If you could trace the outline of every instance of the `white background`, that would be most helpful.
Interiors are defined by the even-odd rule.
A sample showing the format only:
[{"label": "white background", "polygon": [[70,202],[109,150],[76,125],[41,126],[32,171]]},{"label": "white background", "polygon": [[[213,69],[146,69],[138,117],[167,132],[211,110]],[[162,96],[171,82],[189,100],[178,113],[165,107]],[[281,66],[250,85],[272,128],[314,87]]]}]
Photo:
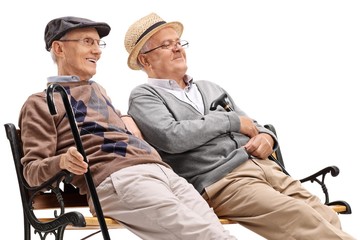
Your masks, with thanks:
[{"label": "white background", "polygon": [[[240,107],[261,124],[270,123],[275,124],[287,170],[296,178],[302,178],[328,165],[337,165],[342,173],[336,178],[328,177],[330,200],[346,200],[352,205],[353,214],[340,216],[344,229],[359,239],[360,207],[358,193],[358,174],[360,122],[359,111],[360,96],[358,88],[360,57],[360,3],[356,1],[310,0],[294,1],[290,0],[228,1],[150,1],[146,0],[130,1],[71,1],[67,0],[59,1],[42,0],[32,1],[4,1],[0,10],[1,73],[3,88],[0,101],[2,112],[0,117],[2,124],[9,122],[17,123],[18,115],[21,105],[31,93],[45,89],[46,77],[58,74],[43,41],[44,28],[48,21],[57,17],[72,15],[109,23],[112,28],[110,35],[104,39],[108,44],[98,65],[98,74],[93,78],[106,88],[114,103],[122,112],[126,113],[128,94],[133,87],[146,81],[145,73],[130,70],[126,65],[127,57],[123,42],[128,26],[141,17],[154,11],[167,21],[181,21],[185,27],[183,37],[191,43],[187,51],[189,69],[188,73],[196,79],[206,79],[218,83],[228,90]],[[0,238],[4,239],[11,234],[11,239],[23,239],[21,203],[10,149],[4,131],[0,131],[2,162],[0,207],[2,213]],[[226,227],[240,239],[262,239],[240,226]],[[112,238],[137,239],[129,236],[127,230],[111,230]],[[78,239],[76,233],[69,233],[67,239]]]}]

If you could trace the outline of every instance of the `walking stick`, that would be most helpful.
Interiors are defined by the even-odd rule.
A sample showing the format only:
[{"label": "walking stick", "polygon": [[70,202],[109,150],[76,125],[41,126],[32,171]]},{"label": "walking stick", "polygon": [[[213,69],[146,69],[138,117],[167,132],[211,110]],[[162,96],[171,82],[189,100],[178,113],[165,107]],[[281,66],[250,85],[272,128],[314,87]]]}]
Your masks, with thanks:
[{"label": "walking stick", "polygon": [[[71,106],[65,89],[61,85],[57,84],[52,84],[48,86],[46,93],[47,95],[47,101],[49,110],[52,116],[53,115],[57,114],[56,108],[54,103],[53,92],[57,89],[61,95],[69,121],[74,139],[76,144],[77,150],[81,153],[83,157],[85,162],[88,162],[86,156],[81,140],[77,125],[75,119],[72,107]],[[104,240],[110,240],[110,236],[108,230],[103,214],[101,206],[96,191],[90,171],[89,166],[87,172],[83,175],[85,175],[85,179],[93,202],[97,217]]]}]

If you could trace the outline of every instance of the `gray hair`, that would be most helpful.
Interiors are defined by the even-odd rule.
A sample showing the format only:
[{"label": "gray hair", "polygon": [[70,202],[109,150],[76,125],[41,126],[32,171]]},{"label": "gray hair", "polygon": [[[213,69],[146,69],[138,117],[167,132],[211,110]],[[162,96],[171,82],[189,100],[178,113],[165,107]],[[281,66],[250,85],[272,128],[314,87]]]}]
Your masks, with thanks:
[{"label": "gray hair", "polygon": [[[142,47],[139,52],[139,55],[149,50],[150,50],[150,42],[151,40],[150,39],[146,41]],[[143,67],[143,66],[138,59],[137,57],[137,62],[138,66],[142,69],[140,70],[144,70]]]}]

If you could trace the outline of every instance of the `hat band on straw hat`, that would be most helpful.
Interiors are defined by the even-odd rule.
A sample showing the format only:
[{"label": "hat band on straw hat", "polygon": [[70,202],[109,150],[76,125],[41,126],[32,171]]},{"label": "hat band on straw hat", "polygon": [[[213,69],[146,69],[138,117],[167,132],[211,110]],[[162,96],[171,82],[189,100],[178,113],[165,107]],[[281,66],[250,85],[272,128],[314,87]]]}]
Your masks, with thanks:
[{"label": "hat band on straw hat", "polygon": [[147,30],[142,33],[138,39],[135,44],[136,44],[146,35],[151,31],[157,27],[166,23],[165,21],[161,21],[159,22],[158,22],[149,27]]}]

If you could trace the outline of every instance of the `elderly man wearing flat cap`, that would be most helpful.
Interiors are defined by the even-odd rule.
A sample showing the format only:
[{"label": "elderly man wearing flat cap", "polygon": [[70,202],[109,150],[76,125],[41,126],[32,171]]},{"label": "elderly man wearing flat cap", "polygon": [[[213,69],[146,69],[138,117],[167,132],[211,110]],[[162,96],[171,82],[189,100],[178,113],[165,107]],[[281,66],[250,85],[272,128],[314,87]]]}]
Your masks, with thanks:
[{"label": "elderly man wearing flat cap", "polygon": [[[188,45],[187,41],[181,39],[183,25],[179,22],[166,22],[155,13],[151,13],[132,24],[127,31],[125,38],[125,47],[129,54],[128,65],[133,70],[141,69],[148,75],[148,82],[135,88],[131,93],[128,112],[133,118],[146,140],[156,148],[164,160],[180,175],[192,183],[213,208],[219,217],[225,217],[236,221],[267,239],[298,239],[316,240],[323,239],[354,239],[341,230],[339,218],[336,213],[308,191],[297,181],[284,173],[278,164],[267,158],[277,146],[277,140],[274,134],[247,116],[234,102],[231,97],[223,88],[209,81],[196,81],[188,75],[185,49]],[[234,111],[228,112],[220,107],[210,112],[211,103],[225,92]]]},{"label": "elderly man wearing flat cap", "polygon": [[[48,78],[47,84],[57,83],[65,88],[70,99],[88,162],[84,162],[82,156],[75,147],[70,127],[64,107],[58,106],[58,115],[52,116],[49,112],[46,100],[46,93],[42,91],[29,96],[21,110],[19,121],[24,152],[22,160],[26,180],[32,186],[40,185],[61,170],[66,169],[74,174],[72,184],[80,189],[81,194],[87,194],[87,188],[83,175],[89,166],[104,214],[120,221],[142,239],[162,240],[179,239],[198,240],[219,239],[235,239],[225,230],[212,210],[198,192],[183,178],[175,174],[167,164],[163,162],[156,150],[141,138],[140,134],[131,134],[136,131],[136,126],[129,116],[121,114],[114,106],[101,85],[91,79],[96,73],[97,64],[106,45],[102,38],[109,34],[110,26],[106,23],[75,17],[62,17],[50,21],[45,28],[45,48],[49,51],[58,68],[58,75]],[[91,201],[89,205],[95,215]]]}]

